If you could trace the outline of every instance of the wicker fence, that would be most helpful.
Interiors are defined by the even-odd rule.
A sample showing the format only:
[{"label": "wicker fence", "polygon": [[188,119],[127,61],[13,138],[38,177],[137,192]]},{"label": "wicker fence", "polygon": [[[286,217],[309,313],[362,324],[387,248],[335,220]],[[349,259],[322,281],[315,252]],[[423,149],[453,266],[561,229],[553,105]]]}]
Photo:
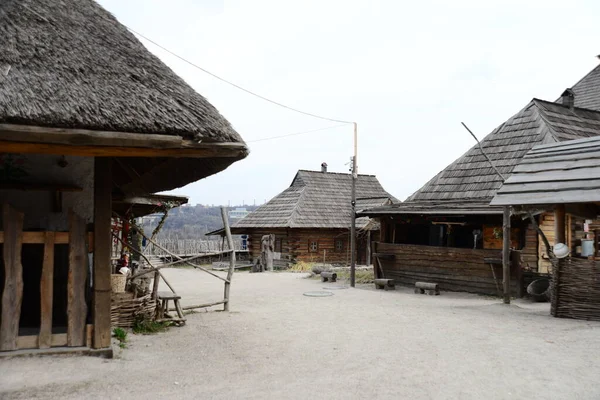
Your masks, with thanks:
[{"label": "wicker fence", "polygon": [[558,261],[554,267],[553,291],[551,312],[553,316],[558,317],[591,320],[600,320],[600,263],[597,261],[582,259],[569,258]]}]

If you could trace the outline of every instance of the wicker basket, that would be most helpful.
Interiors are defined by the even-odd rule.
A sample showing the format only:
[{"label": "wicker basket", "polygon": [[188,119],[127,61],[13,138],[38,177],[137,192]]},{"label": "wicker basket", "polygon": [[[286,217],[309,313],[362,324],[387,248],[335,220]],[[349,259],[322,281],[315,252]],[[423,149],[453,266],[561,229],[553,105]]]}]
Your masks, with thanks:
[{"label": "wicker basket", "polygon": [[527,292],[535,302],[545,302],[550,300],[551,296],[551,289],[550,280],[547,278],[542,278],[533,281],[527,288]]},{"label": "wicker basket", "polygon": [[115,293],[121,293],[125,292],[126,284],[127,280],[127,276],[122,274],[112,274],[111,277],[111,282],[112,292]]}]

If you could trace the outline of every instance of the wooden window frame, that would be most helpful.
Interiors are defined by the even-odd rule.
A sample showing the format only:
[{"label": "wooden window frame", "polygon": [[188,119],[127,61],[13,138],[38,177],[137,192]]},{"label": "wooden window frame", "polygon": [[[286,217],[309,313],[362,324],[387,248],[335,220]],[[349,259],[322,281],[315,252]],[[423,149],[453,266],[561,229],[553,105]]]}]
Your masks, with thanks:
[{"label": "wooden window frame", "polygon": [[[309,239],[308,242],[308,251],[311,253],[317,253],[319,250],[318,240],[316,239]],[[314,243],[316,245],[314,250],[313,251],[312,244]]]},{"label": "wooden window frame", "polygon": [[[343,239],[336,239],[334,243],[334,247],[336,252],[344,252],[344,250],[345,244]],[[338,248],[338,244],[341,244],[340,248]]]}]

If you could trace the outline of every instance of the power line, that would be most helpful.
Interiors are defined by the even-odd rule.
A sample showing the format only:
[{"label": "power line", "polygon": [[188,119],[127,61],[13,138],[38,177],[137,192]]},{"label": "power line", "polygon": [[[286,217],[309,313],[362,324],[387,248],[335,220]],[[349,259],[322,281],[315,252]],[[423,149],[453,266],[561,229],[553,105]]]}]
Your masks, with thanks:
[{"label": "power line", "polygon": [[288,106],[263,96],[244,88],[221,77],[207,70],[169,50],[161,45],[152,40],[140,33],[126,26],[125,27],[133,33],[139,36],[163,50],[177,58],[194,67],[215,78],[236,88],[256,97],[286,109],[305,115],[324,120],[346,124],[352,124],[352,121],[348,121],[330,118],[307,112]]},{"label": "power line", "polygon": [[346,126],[346,124],[339,124],[337,125],[321,128],[305,131],[277,136],[264,138],[247,141],[247,143],[249,143],[265,141],[276,139],[284,138],[292,136],[300,135],[305,134],[321,131],[332,129],[344,126]]}]

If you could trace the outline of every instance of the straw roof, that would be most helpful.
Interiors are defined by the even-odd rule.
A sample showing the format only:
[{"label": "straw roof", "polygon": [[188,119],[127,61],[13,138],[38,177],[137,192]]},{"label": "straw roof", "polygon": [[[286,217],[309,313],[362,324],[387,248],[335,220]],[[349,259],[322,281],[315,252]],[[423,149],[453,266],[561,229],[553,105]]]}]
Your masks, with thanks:
[{"label": "straw roof", "polygon": [[512,174],[501,187],[492,201],[492,205],[536,205],[570,203],[600,202],[600,136],[589,138],[536,146],[528,152],[514,170]]},{"label": "straw roof", "polygon": [[[352,208],[350,203],[352,178],[350,174],[299,170],[296,175],[290,187],[250,214],[235,224],[233,228],[238,232],[242,228],[349,228]],[[357,210],[361,207],[388,204],[397,200],[387,192],[383,188],[375,176],[371,175],[359,175],[356,184]],[[358,218],[357,227],[362,228],[369,222],[367,218]]]},{"label": "straw roof", "polygon": [[198,134],[205,141],[230,142],[242,142],[241,138],[231,126],[205,98],[196,92],[138,41],[115,17],[92,0],[3,0],[0,4],[0,76],[0,122],[56,127],[177,135],[192,138]]},{"label": "straw roof", "polygon": [[[243,140],[226,119],[202,96],[196,92],[153,54],[111,14],[92,0],[1,0],[0,5],[0,119],[0,124],[35,127],[90,130],[103,135],[117,132],[180,138],[204,145],[213,143],[242,145],[239,154],[209,158],[156,159],[149,157],[132,163],[124,158],[118,168],[125,166],[119,173],[130,178],[121,178],[117,185],[122,191],[151,192],[172,189],[220,171],[247,155]],[[41,143],[45,137],[42,129],[38,130]]]},{"label": "straw roof", "polygon": [[[498,170],[507,178],[527,152],[537,145],[600,135],[600,112],[577,108],[571,108],[555,103],[533,99],[527,106],[484,138],[480,143]],[[502,180],[490,165],[476,145],[438,174],[404,202],[388,207],[372,208],[362,215],[419,213],[458,214],[476,214],[486,213],[486,208],[491,213],[499,211],[487,206],[502,184]]]}]

